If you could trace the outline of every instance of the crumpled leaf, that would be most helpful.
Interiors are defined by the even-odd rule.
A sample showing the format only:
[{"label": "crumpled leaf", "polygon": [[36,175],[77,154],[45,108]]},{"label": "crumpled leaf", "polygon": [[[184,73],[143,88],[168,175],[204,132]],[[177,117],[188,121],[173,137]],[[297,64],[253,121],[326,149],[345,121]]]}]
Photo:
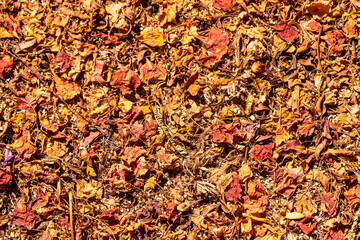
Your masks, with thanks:
[{"label": "crumpled leaf", "polygon": [[356,20],[351,20],[351,19],[347,21],[343,29],[346,35],[349,39],[356,38],[359,36],[359,28]]},{"label": "crumpled leaf", "polygon": [[[311,232],[316,228],[317,222],[315,218],[311,216],[307,216],[301,220],[298,224],[298,225],[303,232],[308,235]],[[311,223],[312,222],[314,223]]]},{"label": "crumpled leaf", "polygon": [[322,17],[326,14],[329,14],[331,6],[331,1],[323,0],[319,1],[315,1],[311,2],[310,3],[307,7],[307,8],[311,14],[317,17]]},{"label": "crumpled leaf", "polygon": [[14,143],[10,145],[10,147],[15,149],[18,153],[19,157],[22,157],[26,159],[30,158],[36,151],[36,148],[34,144],[32,143],[31,138],[30,132],[26,129],[22,129],[20,133],[17,134],[13,137],[16,139]]},{"label": "crumpled leaf", "polygon": [[229,11],[235,6],[236,2],[235,0],[214,0],[214,2],[213,7],[219,9],[226,11]]},{"label": "crumpled leaf", "polygon": [[12,182],[12,176],[10,171],[6,168],[0,168],[0,189],[3,189],[10,186]]},{"label": "crumpled leaf", "polygon": [[11,73],[14,66],[13,63],[13,61],[10,56],[6,55],[0,61],[0,78],[3,79],[4,79],[10,76],[10,72]]},{"label": "crumpled leaf", "polygon": [[321,209],[329,214],[329,216],[333,216],[336,214],[338,205],[336,197],[337,196],[332,193],[322,193],[321,196]]},{"label": "crumpled leaf", "polygon": [[152,27],[148,27],[141,31],[141,32],[139,37],[138,38],[139,41],[144,43],[150,46],[151,47],[160,47],[164,45],[166,41],[166,39],[164,33],[159,29],[157,29]]},{"label": "crumpled leaf", "polygon": [[23,34],[21,30],[20,25],[13,17],[13,16],[5,14],[5,15],[1,16],[4,18],[0,18],[0,38],[10,38],[15,37],[19,38],[23,36]]},{"label": "crumpled leaf", "polygon": [[147,61],[140,69],[140,77],[141,81],[147,84],[152,82],[163,81],[166,79],[167,73],[165,69],[159,65],[154,64],[151,62],[147,60]]},{"label": "crumpled leaf", "polygon": [[57,54],[55,59],[52,64],[54,71],[58,71],[62,72],[67,70],[70,66],[70,60],[68,54],[61,48]]},{"label": "crumpled leaf", "polygon": [[298,38],[298,34],[299,34],[298,30],[293,26],[282,20],[275,26],[272,27],[276,30],[277,30],[277,32],[281,38],[287,42],[292,42]]},{"label": "crumpled leaf", "polygon": [[207,53],[202,52],[199,57],[200,62],[206,67],[210,67],[220,61],[223,56],[227,53],[229,41],[229,38],[227,33],[215,27],[212,27],[209,32],[206,36],[197,36],[197,38],[201,40],[203,42],[204,46],[207,51]]},{"label": "crumpled leaf", "polygon": [[118,224],[120,222],[118,216],[116,214],[118,213],[118,209],[111,209],[109,210],[108,210],[99,215],[98,218],[102,220],[105,220],[107,224],[111,225],[110,226]]},{"label": "crumpled leaf", "polygon": [[90,182],[88,182],[83,179],[79,180],[78,179],[76,187],[77,195],[80,197],[93,198],[91,197],[101,198],[103,191],[101,188],[100,184],[94,180],[90,180]]},{"label": "crumpled leaf", "polygon": [[129,94],[136,90],[140,85],[140,80],[135,73],[131,70],[123,66],[121,66],[119,71],[118,71],[113,75],[111,80],[110,83],[111,86],[120,90],[122,94]]},{"label": "crumpled leaf", "polygon": [[10,216],[11,221],[13,222],[17,225],[25,228],[28,230],[32,230],[39,221],[40,220],[39,216],[35,214],[32,210],[23,203],[19,202],[17,202],[16,207]]},{"label": "crumpled leaf", "polygon": [[56,93],[60,95],[64,100],[68,100],[73,99],[76,95],[80,94],[80,90],[78,85],[74,82],[69,82],[59,77],[55,74],[53,74],[54,78]]},{"label": "crumpled leaf", "polygon": [[226,187],[225,192],[225,196],[226,200],[232,202],[236,202],[240,200],[242,196],[241,193],[242,193],[242,189],[240,185],[240,179],[238,175],[236,174],[235,173],[232,177],[232,182]]},{"label": "crumpled leaf", "polygon": [[273,149],[275,144],[273,143],[268,143],[270,144],[262,145],[255,145],[251,150],[251,155],[254,160],[259,161],[267,160],[268,159],[274,161],[273,156]]}]

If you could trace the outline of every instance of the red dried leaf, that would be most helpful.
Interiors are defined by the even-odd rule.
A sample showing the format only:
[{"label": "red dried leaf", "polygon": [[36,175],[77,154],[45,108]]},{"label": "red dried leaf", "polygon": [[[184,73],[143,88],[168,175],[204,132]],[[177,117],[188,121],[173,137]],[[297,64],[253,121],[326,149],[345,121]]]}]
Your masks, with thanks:
[{"label": "red dried leaf", "polygon": [[322,193],[321,196],[321,201],[323,205],[324,203],[325,209],[326,209],[328,214],[332,217],[336,215],[337,207],[337,201],[333,193]]},{"label": "red dried leaf", "polygon": [[204,66],[209,67],[220,61],[223,56],[227,53],[229,41],[229,38],[227,33],[219,29],[220,28],[213,27],[206,36],[197,36],[203,43],[205,47],[208,52],[207,55],[203,53],[199,56],[199,59]]},{"label": "red dried leaf", "polygon": [[120,71],[116,72],[112,77],[112,80],[110,81],[110,85],[115,88],[120,89],[121,93],[124,94],[130,94],[140,86],[140,80],[135,73],[131,70],[125,67],[121,67]]},{"label": "red dried leaf", "polygon": [[96,58],[95,63],[94,70],[92,74],[92,77],[98,81],[99,83],[104,84],[105,82],[104,78],[103,77],[104,73],[107,69],[107,67],[105,65],[105,61],[97,59]]},{"label": "red dried leaf", "polygon": [[331,46],[330,49],[329,54],[332,56],[339,56],[343,54],[345,50],[344,49],[343,47],[334,45],[335,46]]},{"label": "red dried leaf", "polygon": [[158,130],[158,124],[156,120],[152,119],[145,119],[144,124],[144,130],[146,134],[146,136],[153,136],[157,134]]},{"label": "red dried leaf", "polygon": [[342,31],[338,30],[332,30],[327,33],[325,37],[325,41],[330,45],[337,45],[344,44],[346,39],[346,38]]},{"label": "red dried leaf", "polygon": [[55,71],[62,71],[62,72],[67,70],[70,66],[70,60],[68,54],[61,48],[57,54],[52,66]]},{"label": "red dried leaf", "polygon": [[215,0],[213,6],[215,8],[226,11],[229,11],[235,6],[236,2],[235,0]]},{"label": "red dried leaf", "polygon": [[106,211],[102,213],[102,214],[98,216],[99,219],[104,220],[111,226],[114,225],[119,224],[120,221],[119,220],[118,216],[114,214],[118,213],[118,209],[112,209],[107,211]]},{"label": "red dried leaf", "polygon": [[11,185],[12,181],[12,177],[11,173],[8,169],[4,168],[0,168],[0,189],[2,189],[6,187]]},{"label": "red dried leaf", "polygon": [[112,35],[101,33],[100,32],[99,36],[103,41],[104,45],[114,45],[118,43],[120,39],[119,37],[115,35]]},{"label": "red dried leaf", "polygon": [[11,16],[5,15],[6,18],[0,19],[0,26],[3,26],[6,30],[11,35],[15,37],[22,37],[23,35],[21,30],[20,25],[14,18],[14,17],[10,15]]},{"label": "red dried leaf", "polygon": [[85,138],[84,143],[83,141],[83,146],[86,148],[88,148],[93,140],[101,133],[98,132],[90,132],[89,136]]},{"label": "red dried leaf", "polygon": [[122,164],[113,164],[110,169],[105,179],[108,181],[125,180],[128,174],[130,173],[131,169]]},{"label": "red dried leaf", "polygon": [[168,154],[165,150],[164,148],[158,147],[156,151],[156,156],[159,164],[161,168],[165,168],[170,169],[175,165],[176,161],[178,158],[176,155],[172,154]]},{"label": "red dried leaf", "polygon": [[144,132],[143,125],[141,124],[134,123],[136,124],[131,125],[129,131],[130,129],[130,136],[131,136],[129,140],[129,141],[134,143],[139,141],[144,135]]},{"label": "red dried leaf", "polygon": [[275,189],[274,191],[286,197],[288,197],[292,195],[296,189],[296,185],[299,177],[303,175],[302,168],[286,168],[285,171],[281,169],[277,169],[274,178],[276,184],[275,185]]},{"label": "red dried leaf", "polygon": [[[316,228],[317,222],[315,218],[311,216],[307,216],[299,222],[298,225],[302,231],[306,234],[308,234],[314,230]],[[309,225],[306,225],[310,223],[310,227]],[[314,223],[311,223],[312,222]]]},{"label": "red dried leaf", "polygon": [[40,240],[52,240],[53,239],[49,232],[47,231],[45,231],[41,236],[39,239]]},{"label": "red dried leaf", "polygon": [[169,199],[171,200],[166,201],[165,205],[166,211],[168,214],[173,214],[174,211],[176,207],[175,201],[173,199]]},{"label": "red dried leaf", "polygon": [[10,57],[10,56],[7,55],[3,57],[1,61],[0,59],[0,78],[3,79],[8,78],[12,70],[14,65],[13,66],[13,61]]},{"label": "red dried leaf", "polygon": [[262,145],[255,145],[251,150],[251,155],[254,160],[258,161],[262,161],[268,159],[274,161],[273,156],[273,149],[275,144],[273,143],[268,143],[270,144]]},{"label": "red dried leaf", "polygon": [[36,211],[37,210],[41,208],[46,206],[47,205],[49,201],[49,198],[42,190],[40,186],[37,190],[36,198],[31,201],[32,209]]},{"label": "red dried leaf", "polygon": [[233,174],[232,179],[233,179],[231,183],[227,186],[225,190],[225,194],[226,200],[232,202],[236,202],[241,199],[242,195],[241,196],[242,191],[240,183],[240,176],[239,178],[238,174]]},{"label": "red dried leaf", "polygon": [[282,20],[283,21],[280,21],[278,25],[272,27],[278,32],[278,33],[281,38],[287,42],[292,42],[296,39],[298,38],[298,30],[293,26]]},{"label": "red dried leaf", "polygon": [[320,22],[319,24],[317,21],[311,20],[309,21],[304,24],[304,28],[309,31],[314,32],[319,32],[321,28]]},{"label": "red dried leaf", "polygon": [[232,144],[238,142],[246,136],[246,135],[245,131],[240,129],[238,124],[229,124],[227,125],[220,125],[212,126],[212,131],[213,141],[215,142]]},{"label": "red dried leaf", "polygon": [[29,230],[33,229],[34,227],[40,219],[39,218],[31,209],[27,207],[24,203],[18,202],[16,207],[12,213],[11,212],[10,218],[12,222],[21,227],[24,227]]},{"label": "red dried leaf", "polygon": [[331,229],[328,236],[327,236],[326,240],[345,240],[345,236],[341,230],[336,231],[333,229]]},{"label": "red dried leaf", "polygon": [[140,77],[141,81],[147,84],[153,82],[161,81],[166,79],[167,73],[165,69],[161,66],[153,63],[149,61],[147,61],[140,69]]}]

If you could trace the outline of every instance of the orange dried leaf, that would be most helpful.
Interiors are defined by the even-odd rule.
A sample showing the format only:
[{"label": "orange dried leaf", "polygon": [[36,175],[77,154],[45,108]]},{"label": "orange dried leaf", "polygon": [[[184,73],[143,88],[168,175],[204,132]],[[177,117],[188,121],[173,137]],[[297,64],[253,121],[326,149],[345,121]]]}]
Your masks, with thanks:
[{"label": "orange dried leaf", "polygon": [[110,85],[115,88],[120,89],[121,93],[124,94],[129,94],[136,90],[140,85],[140,80],[136,74],[131,70],[125,67],[121,66],[120,71],[117,72],[112,76],[112,80],[110,81]]},{"label": "orange dried leaf", "polygon": [[330,12],[331,5],[331,1],[328,1],[323,0],[319,1],[315,1],[310,3],[307,7],[307,8],[311,14],[317,17],[321,17]]},{"label": "orange dried leaf", "polygon": [[199,57],[200,62],[205,66],[210,67],[220,61],[223,56],[227,53],[229,41],[229,38],[227,33],[215,27],[212,27],[209,32],[206,36],[197,36],[203,43],[207,51],[207,53],[202,52]]},{"label": "orange dried leaf", "polygon": [[196,96],[201,88],[201,86],[196,84],[191,84],[187,90],[187,92],[189,92],[192,96]]},{"label": "orange dried leaf", "polygon": [[13,148],[18,152],[19,156],[20,156],[26,159],[31,158],[31,157],[36,151],[36,147],[31,141],[31,137],[30,132],[26,129],[22,129],[22,131],[14,137],[16,139],[14,143],[9,146]]},{"label": "orange dried leaf", "polygon": [[59,77],[55,74],[53,74],[54,78],[56,93],[60,95],[64,100],[68,100],[73,99],[76,95],[80,94],[80,90],[78,85],[74,82],[69,82]]}]

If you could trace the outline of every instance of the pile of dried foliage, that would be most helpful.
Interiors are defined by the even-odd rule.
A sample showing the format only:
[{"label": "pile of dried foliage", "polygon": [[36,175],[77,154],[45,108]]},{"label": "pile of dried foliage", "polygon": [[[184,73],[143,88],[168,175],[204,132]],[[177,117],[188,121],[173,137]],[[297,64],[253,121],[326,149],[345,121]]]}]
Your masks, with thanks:
[{"label": "pile of dried foliage", "polygon": [[121,1],[101,0],[7,0],[1,3],[0,24],[0,239],[193,239],[315,239],[338,240],[359,238],[360,190],[359,144],[360,128],[359,28],[360,0],[320,0],[316,1],[266,0],[164,0],[133,0]]}]

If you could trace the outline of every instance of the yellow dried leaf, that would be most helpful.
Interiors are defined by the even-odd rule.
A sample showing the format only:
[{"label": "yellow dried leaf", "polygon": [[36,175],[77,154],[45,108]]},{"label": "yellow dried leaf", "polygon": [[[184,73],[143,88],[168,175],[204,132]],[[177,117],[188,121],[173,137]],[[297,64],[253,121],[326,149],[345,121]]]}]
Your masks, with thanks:
[{"label": "yellow dried leaf", "polygon": [[88,212],[92,210],[93,209],[92,205],[83,205],[85,206],[81,206],[83,207],[79,209],[79,212],[83,214]]},{"label": "yellow dried leaf", "polygon": [[95,168],[93,168],[88,165],[87,166],[86,171],[89,176],[96,177],[96,173],[94,169]]},{"label": "yellow dried leaf", "polygon": [[146,191],[148,189],[154,189],[156,184],[156,177],[153,177],[149,178],[146,182],[144,186],[144,191]]},{"label": "yellow dried leaf", "polygon": [[166,41],[166,39],[164,33],[159,30],[152,27],[148,27],[141,31],[139,38],[139,41],[144,43],[152,47],[159,47],[164,45]]},{"label": "yellow dried leaf", "polygon": [[285,142],[289,139],[289,133],[285,130],[286,129],[282,127],[280,119],[277,125],[276,134],[276,146],[278,146]]},{"label": "yellow dried leaf", "polygon": [[244,213],[243,215],[244,217],[248,217],[249,218],[257,221],[266,223],[272,225],[273,223],[269,220],[265,218],[263,218],[257,217],[249,213]]},{"label": "yellow dried leaf", "polygon": [[288,219],[296,220],[297,219],[301,219],[305,217],[304,215],[298,212],[293,212],[291,213],[286,213],[286,216],[284,216]]}]

